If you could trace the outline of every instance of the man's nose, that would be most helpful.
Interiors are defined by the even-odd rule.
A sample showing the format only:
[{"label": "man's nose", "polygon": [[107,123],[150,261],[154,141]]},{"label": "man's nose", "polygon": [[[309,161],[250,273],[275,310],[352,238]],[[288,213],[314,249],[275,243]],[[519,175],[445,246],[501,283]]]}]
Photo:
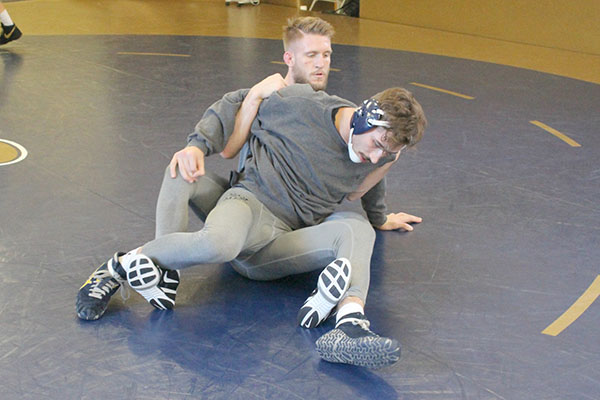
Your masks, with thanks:
[{"label": "man's nose", "polygon": [[315,57],[315,67],[320,68],[322,68],[324,65],[324,57],[322,56],[319,56]]},{"label": "man's nose", "polygon": [[383,150],[381,149],[376,149],[372,151],[370,155],[370,159],[371,163],[375,164],[380,160],[383,155]]}]

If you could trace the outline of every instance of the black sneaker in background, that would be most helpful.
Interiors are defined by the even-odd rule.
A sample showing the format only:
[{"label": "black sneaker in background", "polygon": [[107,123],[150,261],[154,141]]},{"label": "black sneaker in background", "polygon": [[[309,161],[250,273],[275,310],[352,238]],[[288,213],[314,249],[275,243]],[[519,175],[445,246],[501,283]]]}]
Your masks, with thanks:
[{"label": "black sneaker in background", "polygon": [[19,39],[22,35],[22,33],[15,24],[7,26],[3,24],[1,24],[2,30],[2,32],[0,36],[0,45],[3,45],[11,41]]}]

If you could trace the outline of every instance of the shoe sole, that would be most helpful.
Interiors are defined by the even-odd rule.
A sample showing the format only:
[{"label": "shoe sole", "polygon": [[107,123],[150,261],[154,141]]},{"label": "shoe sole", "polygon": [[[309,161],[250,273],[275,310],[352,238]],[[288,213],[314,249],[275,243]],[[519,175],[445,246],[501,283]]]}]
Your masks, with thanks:
[{"label": "shoe sole", "polygon": [[319,277],[317,286],[318,292],[306,301],[305,305],[299,311],[297,319],[299,325],[305,328],[314,328],[327,318],[331,311],[337,304],[349,288],[351,269],[349,260],[342,258],[338,258],[329,264],[321,273]]},{"label": "shoe sole", "polygon": [[317,352],[323,360],[333,363],[341,363],[370,368],[371,369],[377,369],[391,365],[395,363],[400,359],[401,351],[399,343],[394,339],[372,336],[353,339],[347,336],[344,332],[339,329],[334,329],[317,340],[316,345]]},{"label": "shoe sole", "polygon": [[[126,264],[117,263],[118,254],[110,261],[108,267],[112,275],[116,268],[120,270],[115,273],[126,278],[130,287],[140,294],[155,308],[162,310],[171,310],[175,305],[175,297],[177,286],[179,283],[179,272],[173,271],[174,275],[164,272],[164,274],[170,282],[162,281],[163,276],[163,272],[156,266],[152,260],[143,254],[129,254],[124,254],[123,259],[129,255],[128,259]],[[161,281],[175,289],[161,286]],[[172,279],[177,278],[177,285]]]},{"label": "shoe sole", "polygon": [[127,280],[130,286],[137,291],[154,287],[159,283],[161,275],[159,270],[150,259],[142,254],[136,254],[127,267],[124,266],[126,273]]},{"label": "shoe sole", "polygon": [[[160,286],[162,274],[158,267],[146,256],[142,254],[136,254],[130,261],[128,267],[122,266],[126,273],[128,283],[134,290],[140,294],[154,307],[160,310],[168,310],[173,309],[175,303],[176,285],[174,290],[170,288]],[[179,283],[179,275],[177,271],[166,271],[163,282],[172,286],[175,282]]]}]

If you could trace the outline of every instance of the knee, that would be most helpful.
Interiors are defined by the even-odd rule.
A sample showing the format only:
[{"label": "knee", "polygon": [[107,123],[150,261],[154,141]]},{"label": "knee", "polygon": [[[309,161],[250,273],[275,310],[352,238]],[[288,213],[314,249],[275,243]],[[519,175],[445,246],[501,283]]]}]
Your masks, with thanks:
[{"label": "knee", "polygon": [[375,230],[371,224],[364,217],[357,215],[345,219],[344,222],[350,229],[351,233],[355,239],[360,241],[364,243],[374,243],[376,238],[376,234]]},{"label": "knee", "polygon": [[164,173],[163,178],[162,186],[165,187],[174,188],[179,186],[181,187],[185,187],[190,184],[188,184],[182,177],[178,170],[175,178],[171,177],[170,167],[168,166],[167,166]]},{"label": "knee", "polygon": [[218,253],[217,258],[219,263],[223,263],[230,262],[236,258],[239,254],[241,250],[241,249],[231,246],[221,245],[219,249],[218,248]]},{"label": "knee", "polygon": [[213,263],[223,263],[232,261],[238,256],[242,249],[243,243],[235,235],[231,235],[231,232],[227,232],[222,230],[214,230],[206,226],[202,230],[198,232],[195,239],[198,243],[198,248],[202,248],[206,255],[208,260]]},{"label": "knee", "polygon": [[374,241],[376,235],[374,227],[371,224],[367,219],[363,218],[359,219],[361,220],[357,219],[355,223],[357,228],[356,229],[361,232],[365,235],[372,238],[373,238]]}]

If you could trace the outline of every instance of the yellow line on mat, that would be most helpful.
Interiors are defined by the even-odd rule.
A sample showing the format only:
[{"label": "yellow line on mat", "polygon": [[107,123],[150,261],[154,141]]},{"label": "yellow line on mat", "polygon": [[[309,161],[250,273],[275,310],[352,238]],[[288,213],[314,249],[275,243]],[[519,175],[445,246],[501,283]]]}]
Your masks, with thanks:
[{"label": "yellow line on mat", "polygon": [[[272,61],[270,62],[274,64],[278,64],[287,65],[284,62],[280,61]],[[342,70],[335,68],[330,68],[330,71],[340,72]]]},{"label": "yellow line on mat", "polygon": [[132,55],[153,56],[159,56],[180,57],[190,57],[190,55],[184,54],[177,54],[159,53],[155,53],[135,52],[119,52],[116,54],[127,55]]},{"label": "yellow line on mat", "polygon": [[593,303],[600,294],[600,274],[590,286],[572,306],[566,311],[555,321],[541,333],[552,336],[556,336],[559,334],[576,320]]},{"label": "yellow line on mat", "polygon": [[544,124],[544,123],[537,121],[529,121],[534,125],[535,125],[544,130],[545,130],[550,133],[562,140],[568,144],[573,147],[581,147],[581,145],[572,139],[558,131],[549,126]]},{"label": "yellow line on mat", "polygon": [[466,99],[471,100],[475,99],[474,98],[474,97],[462,94],[431,86],[414,82],[412,82],[409,84],[421,87],[440,92],[455,96]]}]

